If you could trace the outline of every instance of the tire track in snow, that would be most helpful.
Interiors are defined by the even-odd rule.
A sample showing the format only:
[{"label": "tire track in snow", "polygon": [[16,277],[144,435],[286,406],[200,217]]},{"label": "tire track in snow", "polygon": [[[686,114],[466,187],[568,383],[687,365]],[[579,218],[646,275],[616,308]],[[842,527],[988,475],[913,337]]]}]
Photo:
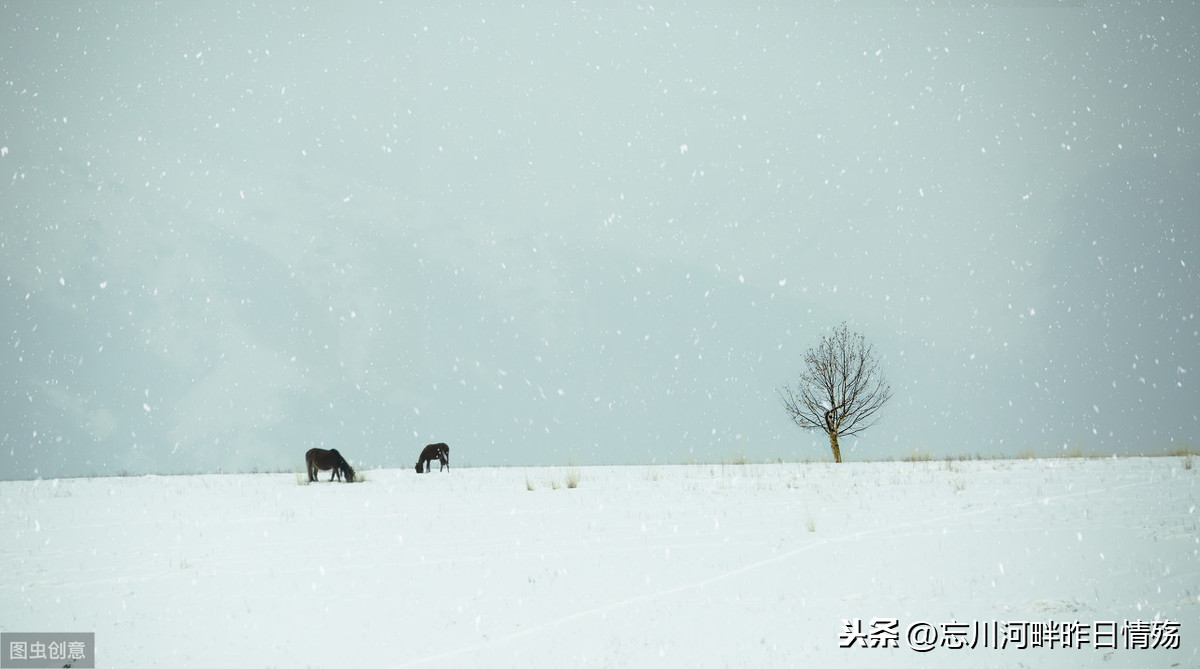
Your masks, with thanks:
[{"label": "tire track in snow", "polygon": [[715,574],[707,578],[652,592],[622,599],[583,610],[524,629],[516,631],[481,642],[391,666],[395,669],[418,666],[454,658],[510,643],[569,623],[609,612],[635,604],[667,597],[690,590],[703,588],[753,571],[768,565],[783,562],[815,549],[925,525],[1017,509],[1103,493],[1111,493],[1121,490],[1154,484],[1155,480],[1145,480],[1106,488],[1101,488],[1025,500],[1008,505],[989,507],[938,516],[874,529],[855,532],[837,537],[815,541],[782,553]]}]

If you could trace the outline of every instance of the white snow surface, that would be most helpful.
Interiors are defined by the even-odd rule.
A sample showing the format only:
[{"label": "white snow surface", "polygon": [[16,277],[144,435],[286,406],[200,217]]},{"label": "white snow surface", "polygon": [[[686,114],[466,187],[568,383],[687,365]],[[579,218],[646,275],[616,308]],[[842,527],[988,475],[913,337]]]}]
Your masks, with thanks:
[{"label": "white snow surface", "polygon": [[[1117,459],[458,469],[421,475],[409,470],[368,470],[362,483],[306,483],[302,474],[159,476],[0,482],[0,631],[95,632],[99,667],[855,667],[906,666],[1083,667],[1200,666],[1200,473],[1169,457]],[[1178,621],[1178,649],[1083,648],[911,650],[905,632],[913,623]],[[858,618],[866,631],[874,618],[896,618],[901,634],[897,648],[842,648],[844,621]],[[575,472],[579,487],[565,486]]]}]

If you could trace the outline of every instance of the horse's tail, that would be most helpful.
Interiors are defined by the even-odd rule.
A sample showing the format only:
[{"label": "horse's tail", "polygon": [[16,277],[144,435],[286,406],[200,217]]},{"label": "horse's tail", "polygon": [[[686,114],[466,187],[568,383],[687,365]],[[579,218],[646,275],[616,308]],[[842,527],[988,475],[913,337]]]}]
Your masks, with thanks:
[{"label": "horse's tail", "polygon": [[311,482],[316,480],[316,473],[317,468],[315,464],[316,454],[316,449],[310,449],[305,455],[307,474],[308,472],[309,481]]}]

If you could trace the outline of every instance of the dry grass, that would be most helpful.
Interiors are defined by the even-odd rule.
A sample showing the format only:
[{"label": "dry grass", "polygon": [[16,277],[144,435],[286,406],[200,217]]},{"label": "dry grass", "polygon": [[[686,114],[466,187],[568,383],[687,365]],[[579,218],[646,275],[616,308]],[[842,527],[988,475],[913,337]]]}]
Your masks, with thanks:
[{"label": "dry grass", "polygon": [[1064,445],[1064,447],[1057,457],[1068,459],[1077,459],[1086,457],[1081,446],[1077,442],[1074,446],[1069,448]]},{"label": "dry grass", "polygon": [[737,454],[734,457],[728,464],[737,465],[746,465],[751,463],[745,454],[744,450],[739,450]]},{"label": "dry grass", "polygon": [[923,462],[930,462],[934,459],[932,453],[923,449],[913,449],[910,453],[901,459],[905,462],[910,462],[914,463]]}]

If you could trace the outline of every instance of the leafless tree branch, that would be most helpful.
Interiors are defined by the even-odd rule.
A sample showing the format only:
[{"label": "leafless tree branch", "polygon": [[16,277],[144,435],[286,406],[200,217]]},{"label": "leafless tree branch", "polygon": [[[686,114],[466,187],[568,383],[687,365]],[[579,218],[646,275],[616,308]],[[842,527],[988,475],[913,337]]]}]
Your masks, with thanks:
[{"label": "leafless tree branch", "polygon": [[802,429],[820,429],[829,436],[836,461],[841,462],[838,437],[857,435],[877,423],[882,408],[891,397],[891,390],[882,372],[872,345],[860,334],[850,332],[843,322],[831,334],[823,336],[819,345],[807,351],[804,357],[804,370],[796,384],[778,389],[781,401],[789,417]]}]

